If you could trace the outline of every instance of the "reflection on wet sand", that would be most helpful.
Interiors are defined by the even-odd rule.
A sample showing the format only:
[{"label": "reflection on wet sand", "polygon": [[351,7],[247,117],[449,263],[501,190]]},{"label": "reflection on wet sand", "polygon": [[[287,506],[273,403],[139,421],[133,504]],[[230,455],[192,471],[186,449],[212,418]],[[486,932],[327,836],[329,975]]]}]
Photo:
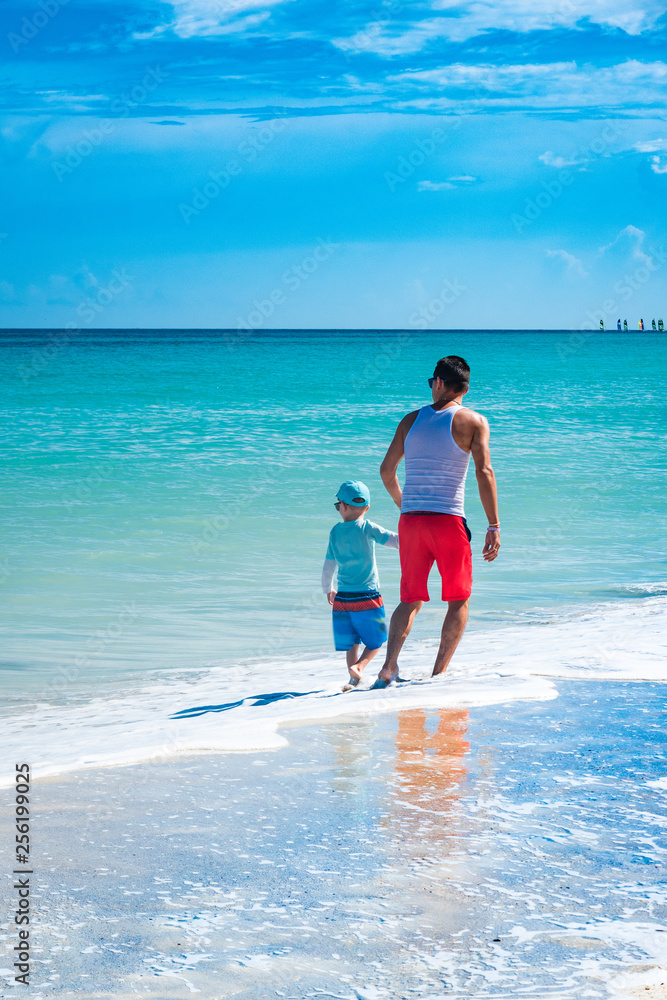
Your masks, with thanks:
[{"label": "reflection on wet sand", "polygon": [[365,808],[368,804],[369,799],[368,776],[377,755],[376,720],[371,717],[362,717],[358,719],[348,720],[341,724],[332,724],[324,729],[324,735],[332,749],[335,774],[333,778],[337,794],[352,798],[360,797]]},{"label": "reflection on wet sand", "polygon": [[426,838],[431,851],[435,842],[450,838],[456,833],[458,808],[467,772],[464,758],[471,748],[466,738],[470,713],[465,709],[442,709],[436,713],[427,713],[421,709],[399,712],[396,739],[396,755],[393,781],[397,784],[392,794],[392,805],[389,823],[398,825],[397,836],[402,840],[409,840],[420,854]]}]

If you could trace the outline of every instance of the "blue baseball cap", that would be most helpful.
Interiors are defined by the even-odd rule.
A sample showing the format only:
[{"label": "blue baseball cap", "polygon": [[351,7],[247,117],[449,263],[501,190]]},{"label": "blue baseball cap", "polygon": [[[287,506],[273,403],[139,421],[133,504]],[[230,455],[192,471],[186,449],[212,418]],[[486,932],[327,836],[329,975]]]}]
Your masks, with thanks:
[{"label": "blue baseball cap", "polygon": [[347,504],[353,506],[362,507],[370,504],[370,492],[367,486],[361,481],[348,480],[343,483],[337,492],[338,499]]}]

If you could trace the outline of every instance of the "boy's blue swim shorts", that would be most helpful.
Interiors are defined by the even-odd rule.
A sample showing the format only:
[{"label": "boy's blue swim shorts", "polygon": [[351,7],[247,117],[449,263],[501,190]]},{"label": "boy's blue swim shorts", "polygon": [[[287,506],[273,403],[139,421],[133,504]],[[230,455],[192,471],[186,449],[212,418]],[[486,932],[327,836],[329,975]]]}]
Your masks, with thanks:
[{"label": "boy's blue swim shorts", "polygon": [[359,593],[338,592],[335,597],[332,616],[335,647],[336,651],[347,651],[360,642],[370,649],[380,648],[387,640],[387,632],[383,600],[378,591]]}]

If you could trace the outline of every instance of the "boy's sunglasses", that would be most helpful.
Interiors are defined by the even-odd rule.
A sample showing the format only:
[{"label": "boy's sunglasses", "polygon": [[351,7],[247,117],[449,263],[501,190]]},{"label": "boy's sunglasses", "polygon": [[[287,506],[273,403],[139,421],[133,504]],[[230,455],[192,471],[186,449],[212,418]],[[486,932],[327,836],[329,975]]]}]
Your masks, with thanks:
[{"label": "boy's sunglasses", "polygon": [[339,511],[342,501],[338,501],[334,503],[334,507],[335,507],[337,511]]}]

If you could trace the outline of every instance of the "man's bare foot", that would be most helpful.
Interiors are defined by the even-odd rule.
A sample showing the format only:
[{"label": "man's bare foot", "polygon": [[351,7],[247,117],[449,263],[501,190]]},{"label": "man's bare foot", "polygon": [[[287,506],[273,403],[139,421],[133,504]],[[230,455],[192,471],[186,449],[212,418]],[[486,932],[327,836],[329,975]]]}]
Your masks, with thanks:
[{"label": "man's bare foot", "polygon": [[344,684],[342,688],[342,692],[346,692],[354,689],[358,686],[359,682],[357,679],[350,677],[349,681],[345,684]]},{"label": "man's bare foot", "polygon": [[[387,681],[382,677],[378,676],[375,681],[370,690],[382,690],[390,686],[394,679]],[[397,677],[397,675],[394,676]]]},{"label": "man's bare foot", "polygon": [[398,667],[394,670],[385,665],[381,669],[379,672],[378,677],[373,687],[375,689],[387,687],[390,684],[398,677]]}]

